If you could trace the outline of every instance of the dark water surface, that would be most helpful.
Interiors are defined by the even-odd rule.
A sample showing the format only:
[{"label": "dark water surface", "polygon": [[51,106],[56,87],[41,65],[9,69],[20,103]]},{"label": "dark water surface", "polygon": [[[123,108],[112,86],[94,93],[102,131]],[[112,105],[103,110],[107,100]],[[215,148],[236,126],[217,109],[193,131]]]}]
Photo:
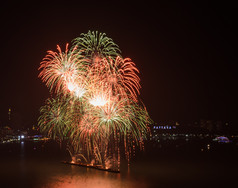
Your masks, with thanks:
[{"label": "dark water surface", "polygon": [[120,174],[111,173],[88,168],[68,165],[59,162],[69,158],[68,154],[60,150],[59,146],[55,143],[33,142],[25,142],[0,145],[0,187],[12,187],[16,188],[21,187],[44,188],[88,188],[93,187],[106,188],[110,187],[114,188],[125,187],[125,188],[166,187],[238,187],[238,148],[235,143],[229,144],[220,144],[203,142],[185,142],[179,143],[176,141],[169,143],[164,143],[146,147],[146,152],[137,154],[131,162],[129,169],[126,163],[122,161]]}]

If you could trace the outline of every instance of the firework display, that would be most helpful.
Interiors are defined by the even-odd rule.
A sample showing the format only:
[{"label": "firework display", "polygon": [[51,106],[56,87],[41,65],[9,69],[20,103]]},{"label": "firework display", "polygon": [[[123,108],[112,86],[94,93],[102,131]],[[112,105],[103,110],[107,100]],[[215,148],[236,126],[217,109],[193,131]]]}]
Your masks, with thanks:
[{"label": "firework display", "polygon": [[121,150],[125,150],[125,155],[128,160],[132,154],[132,150],[138,145],[143,149],[143,141],[148,131],[148,125],[151,121],[144,105],[139,99],[140,79],[138,75],[139,71],[134,63],[128,58],[123,59],[120,53],[119,47],[114,43],[112,39],[107,37],[105,33],[92,32],[90,31],[73,40],[73,46],[69,51],[67,43],[64,53],[58,45],[57,48],[58,52],[48,51],[48,53],[41,63],[39,68],[40,72],[39,76],[49,89],[54,97],[46,100],[46,104],[41,107],[38,124],[41,131],[47,133],[49,137],[62,141],[67,140],[67,147],[72,157],[72,161],[76,162],[80,161],[89,164],[97,164],[101,165],[105,168],[112,168],[119,167]]}]

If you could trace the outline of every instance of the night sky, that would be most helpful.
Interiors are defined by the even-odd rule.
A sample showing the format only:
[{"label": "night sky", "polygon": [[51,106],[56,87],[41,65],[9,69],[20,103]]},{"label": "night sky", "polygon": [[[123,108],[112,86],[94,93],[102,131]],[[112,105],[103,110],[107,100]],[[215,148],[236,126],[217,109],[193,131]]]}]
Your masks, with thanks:
[{"label": "night sky", "polygon": [[238,106],[237,100],[238,92],[236,91],[238,78],[237,52],[237,31],[234,27],[237,23],[237,9],[235,5],[226,2],[211,4],[193,1],[189,4],[181,3],[165,3],[151,4],[146,1],[139,1],[135,4],[130,4],[119,1],[114,3],[94,2],[87,3],[66,1],[62,3],[58,1],[38,4],[32,1],[33,4],[9,1],[0,7],[1,31],[1,88],[0,125],[4,123],[7,118],[8,107],[12,107],[12,112],[21,118],[25,127],[36,123],[39,115],[39,108],[49,96],[49,91],[38,77],[38,68],[48,49],[55,51],[57,43],[64,49],[66,42],[70,43],[75,38],[89,30],[97,30],[105,33],[117,43],[122,51],[122,56],[131,58],[136,64],[140,71],[141,83],[141,97],[154,121],[167,120],[190,121],[196,121],[202,118],[207,119],[237,122]]}]

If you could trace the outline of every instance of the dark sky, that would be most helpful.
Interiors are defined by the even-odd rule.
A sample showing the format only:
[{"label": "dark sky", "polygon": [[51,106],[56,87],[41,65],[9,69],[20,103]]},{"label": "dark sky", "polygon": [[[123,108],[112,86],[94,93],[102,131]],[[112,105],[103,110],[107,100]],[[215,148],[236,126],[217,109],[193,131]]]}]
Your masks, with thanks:
[{"label": "dark sky", "polygon": [[237,31],[234,27],[237,23],[237,9],[235,5],[225,2],[212,4],[192,1],[191,3],[165,3],[151,4],[146,1],[134,4],[123,3],[121,0],[116,3],[92,2],[88,3],[65,1],[61,3],[57,1],[50,3],[32,4],[12,1],[2,4],[0,9],[1,29],[1,89],[0,124],[6,119],[9,105],[13,112],[21,116],[25,124],[29,125],[36,122],[38,115],[39,108],[49,96],[48,90],[38,77],[38,67],[47,50],[56,50],[57,43],[63,48],[67,42],[90,30],[97,30],[105,33],[115,41],[120,47],[123,57],[130,57],[137,65],[140,71],[142,89],[141,96],[151,116],[154,121],[174,119],[172,120],[189,121],[197,120],[201,118],[237,122],[237,100],[238,92],[236,91],[238,78],[237,53]]}]

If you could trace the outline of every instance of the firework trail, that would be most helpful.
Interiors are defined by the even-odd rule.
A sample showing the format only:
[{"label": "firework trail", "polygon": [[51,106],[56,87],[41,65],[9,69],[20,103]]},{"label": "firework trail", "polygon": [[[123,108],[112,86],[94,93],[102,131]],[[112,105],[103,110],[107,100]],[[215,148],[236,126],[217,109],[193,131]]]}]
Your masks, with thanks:
[{"label": "firework trail", "polygon": [[84,91],[84,79],[86,71],[87,64],[85,58],[84,60],[82,55],[81,57],[80,51],[76,52],[76,47],[73,48],[72,51],[68,51],[68,45],[67,43],[65,52],[62,52],[60,46],[57,45],[57,48],[58,52],[48,51],[48,53],[41,63],[39,70],[41,70],[39,76],[46,85],[52,92],[54,87],[57,94],[62,93],[67,93],[68,91],[77,93],[78,96],[81,96]]},{"label": "firework trail", "polygon": [[112,158],[119,163],[120,159],[120,143],[124,143],[125,152],[129,158],[131,149],[135,144],[140,145],[143,141],[148,130],[148,125],[151,121],[145,107],[138,97],[140,88],[140,79],[138,75],[139,71],[134,63],[128,58],[123,59],[119,53],[119,47],[109,38],[104,33],[92,32],[90,31],[73,40],[73,47],[69,51],[67,43],[65,52],[61,52],[61,47],[57,46],[58,52],[48,51],[48,53],[41,63],[39,70],[41,70],[39,76],[51,92],[55,91],[57,97],[46,100],[46,105],[40,108],[41,115],[38,123],[41,130],[53,138],[67,138],[70,152],[73,156],[83,156],[84,160],[93,163],[101,164],[106,168]]},{"label": "firework trail", "polygon": [[98,31],[87,31],[89,32],[85,34],[83,32],[80,37],[74,39],[73,41],[73,45],[77,46],[80,50],[84,56],[92,60],[92,62],[96,62],[105,57],[109,57],[109,56],[114,59],[118,56],[120,56],[120,52],[121,52],[118,45],[114,43],[112,39],[107,37],[105,33],[98,33]]}]

